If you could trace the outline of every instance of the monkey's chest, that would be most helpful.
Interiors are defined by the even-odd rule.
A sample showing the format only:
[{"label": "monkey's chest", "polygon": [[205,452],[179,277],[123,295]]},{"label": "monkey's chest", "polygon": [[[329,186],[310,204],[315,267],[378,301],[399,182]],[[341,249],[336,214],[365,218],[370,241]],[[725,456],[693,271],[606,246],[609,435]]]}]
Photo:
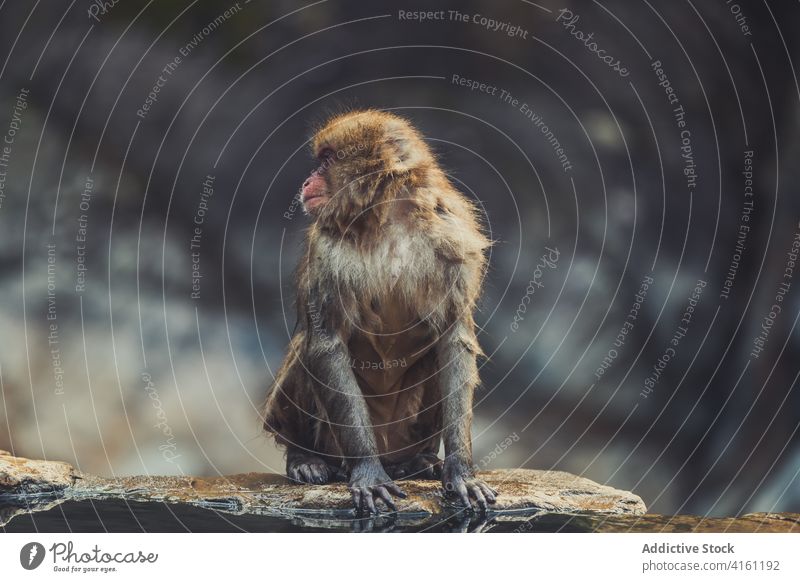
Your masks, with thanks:
[{"label": "monkey's chest", "polygon": [[400,329],[378,333],[360,333],[354,336],[350,344],[351,364],[367,405],[377,445],[382,458],[392,462],[409,458],[418,450],[425,446],[436,431],[425,429],[433,425],[430,417],[435,417],[438,398],[432,388],[435,384],[435,357],[432,340],[425,325],[419,324],[410,324]]},{"label": "monkey's chest", "polygon": [[428,326],[419,320],[415,321],[405,313],[392,318],[382,315],[381,325],[369,330],[365,329],[359,330],[351,339],[349,346],[352,366],[355,374],[363,380],[362,389],[366,395],[375,396],[390,395],[397,390],[402,378],[433,348],[433,341]]}]

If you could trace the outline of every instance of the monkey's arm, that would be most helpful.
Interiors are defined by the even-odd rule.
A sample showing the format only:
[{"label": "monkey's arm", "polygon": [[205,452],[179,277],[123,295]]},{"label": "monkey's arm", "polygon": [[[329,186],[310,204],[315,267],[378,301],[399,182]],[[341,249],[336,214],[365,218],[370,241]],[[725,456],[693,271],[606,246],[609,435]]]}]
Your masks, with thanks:
[{"label": "monkey's arm", "polygon": [[324,407],[347,463],[351,468],[349,486],[357,511],[366,510],[372,513],[377,513],[375,502],[380,498],[389,508],[396,510],[391,494],[404,498],[405,494],[388,476],[381,463],[366,403],[349,362],[350,356],[345,341],[337,331],[321,317],[309,333],[308,366],[314,378],[313,384],[316,394]]},{"label": "monkey's arm", "polygon": [[457,321],[438,343],[437,353],[442,401],[443,433],[445,449],[445,457],[442,480],[446,493],[456,496],[465,506],[470,507],[470,498],[474,499],[482,510],[486,510],[487,503],[495,503],[496,492],[480,479],[475,478],[472,461],[471,438],[472,403],[474,390],[478,383],[478,374],[476,360],[478,349],[471,322]]}]

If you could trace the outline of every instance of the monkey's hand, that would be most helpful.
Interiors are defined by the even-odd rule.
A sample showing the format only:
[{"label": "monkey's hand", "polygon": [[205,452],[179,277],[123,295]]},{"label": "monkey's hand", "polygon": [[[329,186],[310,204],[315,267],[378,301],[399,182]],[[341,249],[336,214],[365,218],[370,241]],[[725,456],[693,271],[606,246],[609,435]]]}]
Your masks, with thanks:
[{"label": "monkey's hand", "polygon": [[391,511],[397,511],[393,500],[392,495],[402,498],[406,498],[406,494],[391,480],[383,468],[379,460],[375,459],[365,459],[354,466],[350,478],[349,487],[357,513],[361,514],[365,513],[374,514],[379,513],[376,503],[380,499]]},{"label": "monkey's hand", "polygon": [[481,511],[486,511],[489,504],[495,503],[497,492],[486,484],[483,480],[476,478],[470,465],[462,460],[454,457],[448,457],[444,463],[442,480],[445,494],[458,499],[465,508],[472,508],[471,500],[475,501]]}]

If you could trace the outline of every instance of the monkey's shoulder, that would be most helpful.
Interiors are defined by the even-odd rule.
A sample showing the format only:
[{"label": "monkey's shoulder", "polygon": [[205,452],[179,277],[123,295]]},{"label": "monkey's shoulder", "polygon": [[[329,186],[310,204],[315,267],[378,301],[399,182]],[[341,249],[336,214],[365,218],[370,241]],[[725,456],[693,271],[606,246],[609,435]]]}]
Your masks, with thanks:
[{"label": "monkey's shoulder", "polygon": [[492,245],[483,233],[479,218],[480,214],[476,205],[461,193],[446,182],[444,187],[433,189],[422,189],[416,194],[420,197],[428,200],[425,209],[418,214],[418,226],[433,239],[438,250],[448,259],[460,262],[483,261],[485,250]]}]

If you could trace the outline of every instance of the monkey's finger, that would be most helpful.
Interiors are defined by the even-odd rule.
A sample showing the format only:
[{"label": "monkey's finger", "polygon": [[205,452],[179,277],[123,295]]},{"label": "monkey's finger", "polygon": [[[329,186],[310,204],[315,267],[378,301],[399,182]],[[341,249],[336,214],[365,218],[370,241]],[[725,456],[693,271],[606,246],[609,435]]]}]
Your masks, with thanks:
[{"label": "monkey's finger", "polygon": [[308,465],[300,465],[300,471],[303,477],[303,481],[310,484],[314,482],[314,478],[311,469]]},{"label": "monkey's finger", "polygon": [[384,486],[393,494],[403,499],[407,498],[407,493],[403,492],[401,488],[392,482],[387,482]]},{"label": "monkey's finger", "polygon": [[298,483],[303,483],[304,481],[301,471],[301,466],[296,466],[292,468],[292,478]]},{"label": "monkey's finger", "polygon": [[481,482],[478,485],[481,489],[488,503],[492,504],[496,502],[497,492],[486,484]]},{"label": "monkey's finger", "polygon": [[463,482],[459,482],[455,487],[455,492],[458,496],[462,504],[467,508],[471,508],[471,503],[469,497],[468,491],[466,486]]},{"label": "monkey's finger", "polygon": [[371,514],[377,514],[378,512],[373,497],[372,492],[366,489],[363,492],[363,497],[362,501],[365,502],[368,509]]},{"label": "monkey's finger", "polygon": [[352,499],[357,513],[361,513],[362,509],[361,502],[361,493],[359,489],[353,488],[351,492]]},{"label": "monkey's finger", "polygon": [[323,465],[317,465],[315,466],[311,466],[310,470],[312,478],[312,482],[317,484],[321,484],[326,483],[328,474],[327,467]]},{"label": "monkey's finger", "polygon": [[476,501],[480,509],[485,512],[487,508],[487,502],[479,485],[470,485],[470,492],[472,496]]},{"label": "monkey's finger", "polygon": [[375,491],[376,495],[384,502],[389,509],[396,512],[397,508],[391,497],[390,493],[383,487],[378,487]]}]

